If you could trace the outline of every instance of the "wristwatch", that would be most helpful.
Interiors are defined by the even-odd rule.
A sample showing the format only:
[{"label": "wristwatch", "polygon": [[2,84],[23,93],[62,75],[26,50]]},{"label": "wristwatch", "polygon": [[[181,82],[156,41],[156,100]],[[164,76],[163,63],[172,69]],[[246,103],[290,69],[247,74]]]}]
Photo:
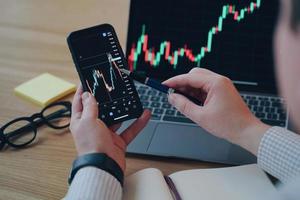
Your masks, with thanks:
[{"label": "wristwatch", "polygon": [[91,154],[86,154],[78,157],[73,163],[72,168],[69,175],[68,181],[69,185],[70,185],[75,175],[81,168],[90,166],[98,168],[103,170],[109,173],[117,179],[123,187],[124,174],[122,170],[119,165],[115,161],[105,154],[103,153],[89,153]]}]

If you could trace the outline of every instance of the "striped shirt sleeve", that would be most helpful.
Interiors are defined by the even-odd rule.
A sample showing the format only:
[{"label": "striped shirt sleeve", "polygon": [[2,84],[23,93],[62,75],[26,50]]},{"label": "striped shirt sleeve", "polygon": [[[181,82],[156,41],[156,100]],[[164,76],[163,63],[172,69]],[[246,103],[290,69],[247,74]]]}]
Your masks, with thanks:
[{"label": "striped shirt sleeve", "polygon": [[272,127],[265,133],[261,141],[258,151],[258,165],[267,172],[277,178],[284,183],[288,182],[291,179],[295,177],[300,175],[300,135],[294,133],[290,131],[280,127]]},{"label": "striped shirt sleeve", "polygon": [[112,200],[112,199],[116,200],[120,200],[122,197],[122,187],[118,180],[110,174],[100,169],[93,167],[86,167],[79,170],[75,176],[64,200]]}]

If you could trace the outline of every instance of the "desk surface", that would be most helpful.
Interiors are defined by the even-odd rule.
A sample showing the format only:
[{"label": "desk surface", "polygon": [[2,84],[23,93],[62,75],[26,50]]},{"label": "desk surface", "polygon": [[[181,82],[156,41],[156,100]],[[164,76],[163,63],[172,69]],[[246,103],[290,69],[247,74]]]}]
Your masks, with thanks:
[{"label": "desk surface", "polygon": [[[125,47],[129,6],[129,0],[93,0],[77,1],[57,0],[46,1],[32,0],[23,1],[11,0],[9,1],[0,1],[0,114],[0,125],[19,116],[26,116],[39,111],[40,108],[20,99],[13,94],[14,87],[44,72],[49,72],[77,84],[79,81],[66,44],[67,33],[81,28],[103,23],[110,23],[114,25],[121,43]],[[72,161],[76,154],[72,138],[68,130],[60,133],[55,132],[49,128],[43,127],[38,130],[38,139],[36,143],[28,148],[20,150],[7,149],[0,153],[0,199],[61,199],[67,191],[67,178]],[[163,159],[134,157],[130,156],[127,160],[127,175],[144,168],[151,167],[159,168],[166,174],[185,169],[212,167],[221,165],[199,162],[178,160],[174,159],[168,160]],[[72,94],[66,98],[72,100]]]}]

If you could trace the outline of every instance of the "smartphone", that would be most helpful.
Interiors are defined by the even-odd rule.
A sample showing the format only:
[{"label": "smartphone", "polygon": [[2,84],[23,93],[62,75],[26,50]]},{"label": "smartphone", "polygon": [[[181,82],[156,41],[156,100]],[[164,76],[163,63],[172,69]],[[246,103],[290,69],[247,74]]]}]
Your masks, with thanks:
[{"label": "smartphone", "polygon": [[132,80],[125,74],[120,71],[120,68],[128,69],[128,64],[125,58],[114,29],[110,24],[103,24],[81,30],[75,31],[69,34],[67,41],[71,54],[82,84],[84,91],[89,91],[95,98],[98,104],[99,110],[99,118],[107,125],[112,125],[127,120],[139,117],[143,113],[143,108],[134,84]]}]

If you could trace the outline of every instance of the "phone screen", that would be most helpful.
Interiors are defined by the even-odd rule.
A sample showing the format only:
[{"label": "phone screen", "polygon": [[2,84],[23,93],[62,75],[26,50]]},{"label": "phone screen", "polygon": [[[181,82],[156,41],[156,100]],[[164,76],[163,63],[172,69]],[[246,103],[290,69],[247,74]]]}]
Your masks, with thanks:
[{"label": "phone screen", "polygon": [[113,124],[122,121],[140,116],[142,108],[139,98],[134,85],[127,75],[121,72],[119,68],[127,68],[127,63],[114,30],[110,25],[106,24],[70,33],[68,40],[68,42],[72,55],[74,61],[82,83],[84,90],[88,91],[95,97],[99,107],[99,117],[108,124]]}]

